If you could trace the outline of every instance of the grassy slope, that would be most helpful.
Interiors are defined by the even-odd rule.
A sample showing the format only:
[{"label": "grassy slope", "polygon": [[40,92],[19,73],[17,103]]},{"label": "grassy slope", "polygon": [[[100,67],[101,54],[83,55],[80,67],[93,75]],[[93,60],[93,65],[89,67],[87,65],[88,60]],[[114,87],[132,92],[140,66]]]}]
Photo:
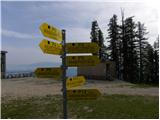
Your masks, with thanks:
[{"label": "grassy slope", "polygon": [[[68,102],[69,114],[69,118],[83,118],[81,119],[90,118],[106,118],[104,119],[111,118],[158,118],[159,114],[158,107],[159,102],[158,97],[144,96],[139,96],[119,95],[108,95],[110,96],[105,96],[101,97],[96,100],[90,100],[70,101]],[[60,96],[47,96],[45,97],[34,97],[26,99],[21,100],[23,99],[12,100],[6,103],[2,103],[2,107],[1,112],[2,110],[2,118],[62,118],[62,97]],[[4,98],[2,101],[3,102]]]}]

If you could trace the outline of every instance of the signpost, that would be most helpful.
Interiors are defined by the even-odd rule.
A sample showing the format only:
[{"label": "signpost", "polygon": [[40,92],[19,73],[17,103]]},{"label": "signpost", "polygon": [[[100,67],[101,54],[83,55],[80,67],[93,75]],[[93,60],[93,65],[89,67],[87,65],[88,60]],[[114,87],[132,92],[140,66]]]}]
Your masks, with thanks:
[{"label": "signpost", "polygon": [[61,42],[62,40],[62,34],[61,30],[57,29],[57,28],[46,23],[42,23],[44,24],[41,24],[40,29],[43,35],[46,37],[56,40]]},{"label": "signpost", "polygon": [[98,57],[96,56],[67,56],[66,58],[66,62],[67,66],[94,66],[99,63],[100,63],[100,61]]},{"label": "signpost", "polygon": [[99,45],[93,42],[91,43],[66,43],[66,52],[69,53],[98,53],[100,48],[101,47],[97,46]]},{"label": "signpost", "polygon": [[96,89],[68,89],[70,88],[82,85],[85,83],[85,79],[83,76],[71,77],[70,76],[67,80],[66,73],[67,67],[74,66],[94,66],[100,62],[99,58],[96,56],[66,56],[67,53],[98,53],[100,48],[99,47],[96,43],[67,43],[66,45],[66,41],[65,30],[60,30],[55,27],[50,25],[46,23],[44,23],[40,25],[40,30],[44,36],[58,41],[62,43],[57,43],[49,41],[45,39],[42,40],[39,45],[43,52],[44,53],[50,54],[61,55],[62,60],[62,64],[61,68],[55,67],[57,68],[37,68],[35,71],[36,76],[39,77],[54,77],[61,76],[63,84],[62,83],[63,97],[63,118],[66,119],[67,119],[67,100],[78,100],[95,99],[101,95],[101,93]]},{"label": "signpost", "polygon": [[52,54],[61,55],[62,53],[62,45],[57,43],[53,42],[43,39],[39,45],[39,46],[43,52],[43,53]]},{"label": "signpost", "polygon": [[67,88],[70,88],[83,85],[85,82],[86,81],[84,77],[82,76],[77,76],[75,77],[69,77],[67,80],[67,84],[66,82]]},{"label": "signpost", "polygon": [[62,37],[63,41],[62,39],[63,53],[61,57],[62,59],[62,66],[63,72],[62,76],[63,86],[63,118],[66,119],[67,119],[67,96],[66,81],[67,77],[66,76],[66,68],[67,70],[66,61],[66,43],[65,30],[62,30]]},{"label": "signpost", "polygon": [[62,74],[62,69],[57,67],[58,68],[38,68],[35,70],[35,74],[37,77],[44,78],[44,77],[47,78],[51,78],[60,77]]},{"label": "signpost", "polygon": [[73,89],[75,90],[71,89],[73,90],[67,90],[67,99],[70,100],[81,100],[94,99],[98,98],[101,94],[97,89]]}]

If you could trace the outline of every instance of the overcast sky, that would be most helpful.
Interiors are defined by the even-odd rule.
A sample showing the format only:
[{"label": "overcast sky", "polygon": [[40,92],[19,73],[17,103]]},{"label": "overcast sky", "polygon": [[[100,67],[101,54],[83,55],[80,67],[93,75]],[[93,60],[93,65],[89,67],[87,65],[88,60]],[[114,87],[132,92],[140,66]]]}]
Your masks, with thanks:
[{"label": "overcast sky", "polygon": [[149,33],[148,35],[149,39],[149,43],[153,44],[153,43],[158,35],[158,11],[155,6],[155,4],[151,4],[139,2],[55,2],[57,1],[51,2],[37,2],[39,1],[33,2],[29,1],[17,2],[11,2],[3,1],[1,4],[1,10],[2,43],[2,50],[8,51],[7,58],[7,64],[30,64],[40,62],[57,62],[61,61],[60,57],[55,55],[51,55],[43,54],[41,50],[38,45],[43,38],[44,38],[39,29],[40,23],[46,22],[57,27],[61,29],[66,29],[67,42],[90,42],[90,37],[91,21],[97,20],[100,27],[105,36],[103,37],[107,37],[107,24],[109,23],[109,19],[115,14],[118,15],[119,23],[121,18],[120,13],[121,13],[120,8],[124,8],[125,18],[131,16],[135,16],[135,21],[140,21],[145,24]]}]

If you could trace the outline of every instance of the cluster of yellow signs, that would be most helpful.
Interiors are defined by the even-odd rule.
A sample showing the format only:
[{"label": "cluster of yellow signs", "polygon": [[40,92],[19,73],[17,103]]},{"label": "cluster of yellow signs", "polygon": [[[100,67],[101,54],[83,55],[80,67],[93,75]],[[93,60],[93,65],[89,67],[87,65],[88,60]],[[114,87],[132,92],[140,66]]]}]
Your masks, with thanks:
[{"label": "cluster of yellow signs", "polygon": [[[101,93],[96,89],[71,89],[69,88],[80,86],[84,84],[85,84],[86,79],[82,76],[77,76],[75,77],[71,77],[67,78],[66,84],[67,90],[67,99],[70,100],[90,99],[95,99],[101,95]],[[66,53],[72,54],[73,53],[96,53],[99,51],[100,47],[95,43],[66,43]],[[70,67],[73,66],[94,66],[100,62],[99,58],[96,56],[66,56],[66,66]],[[40,43],[39,45],[43,53],[57,55],[62,55],[63,52],[62,45],[59,43],[48,41],[50,40],[43,39]],[[60,42],[62,41],[62,34],[61,30],[57,29],[57,28],[46,23],[42,23],[44,24],[41,24],[40,29],[43,35],[46,37],[56,40]],[[60,67],[57,67],[53,68],[37,68],[35,71],[36,76],[38,77],[57,78],[57,77],[62,75],[62,70]]]}]

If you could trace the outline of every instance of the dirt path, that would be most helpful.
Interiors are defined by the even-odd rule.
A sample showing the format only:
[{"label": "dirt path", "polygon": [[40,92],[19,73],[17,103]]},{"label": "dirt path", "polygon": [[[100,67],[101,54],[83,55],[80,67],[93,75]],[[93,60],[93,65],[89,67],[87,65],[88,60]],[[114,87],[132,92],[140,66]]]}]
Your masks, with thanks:
[{"label": "dirt path", "polygon": [[[2,97],[25,97],[38,96],[53,95],[62,94],[61,90],[62,86],[62,85],[61,81],[54,80],[50,79],[43,78],[39,79],[35,78],[18,78],[13,79],[6,79],[1,81],[2,91]],[[143,88],[133,87],[136,85],[122,81],[105,81],[91,80],[87,80],[86,84],[85,85],[80,87],[75,87],[78,88],[97,88],[103,94],[118,94],[137,95],[143,95],[158,96],[159,94],[159,88],[157,87],[151,87]]]}]

